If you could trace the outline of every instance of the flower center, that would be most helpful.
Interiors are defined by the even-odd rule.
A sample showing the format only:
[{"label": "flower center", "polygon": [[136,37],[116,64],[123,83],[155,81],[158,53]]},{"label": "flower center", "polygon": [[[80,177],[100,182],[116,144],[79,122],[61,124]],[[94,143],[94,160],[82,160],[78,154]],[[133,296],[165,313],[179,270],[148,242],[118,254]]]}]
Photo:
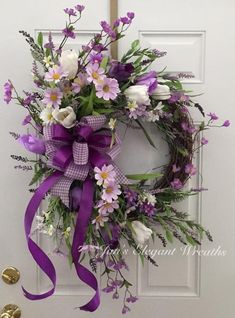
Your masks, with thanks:
[{"label": "flower center", "polygon": [[102,179],[107,179],[108,177],[108,173],[107,172],[103,172],[100,174]]},{"label": "flower center", "polygon": [[107,187],[106,190],[105,190],[107,194],[109,194],[113,192],[113,188],[111,187]]},{"label": "flower center", "polygon": [[50,97],[51,101],[56,102],[58,98],[56,94],[51,94]]},{"label": "flower center", "polygon": [[98,215],[96,218],[97,223],[98,222],[102,221],[102,215]]},{"label": "flower center", "polygon": [[53,76],[54,81],[55,80],[59,80],[60,78],[60,74],[58,73],[54,73]]},{"label": "flower center", "polygon": [[52,117],[52,113],[49,113],[47,116],[48,121],[50,121],[51,120],[53,116]]},{"label": "flower center", "polygon": [[104,85],[103,87],[103,91],[106,93],[109,92],[110,89],[108,85]]},{"label": "flower center", "polygon": [[99,79],[99,74],[97,72],[93,72],[92,75],[93,79],[97,79],[95,80]]}]

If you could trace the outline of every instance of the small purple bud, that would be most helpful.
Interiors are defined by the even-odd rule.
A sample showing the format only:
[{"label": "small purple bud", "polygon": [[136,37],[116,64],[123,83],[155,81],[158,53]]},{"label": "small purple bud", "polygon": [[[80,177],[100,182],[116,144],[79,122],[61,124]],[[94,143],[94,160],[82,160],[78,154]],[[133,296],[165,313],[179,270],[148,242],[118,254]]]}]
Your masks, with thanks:
[{"label": "small purple bud", "polygon": [[229,120],[225,120],[222,126],[225,127],[229,127],[230,125],[230,121]]}]

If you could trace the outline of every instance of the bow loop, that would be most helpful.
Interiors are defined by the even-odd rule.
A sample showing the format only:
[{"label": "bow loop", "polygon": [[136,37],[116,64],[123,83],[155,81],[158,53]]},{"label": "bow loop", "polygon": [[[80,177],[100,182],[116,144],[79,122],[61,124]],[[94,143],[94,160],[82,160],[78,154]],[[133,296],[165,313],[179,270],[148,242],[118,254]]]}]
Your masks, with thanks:
[{"label": "bow loop", "polygon": [[85,165],[88,163],[89,153],[89,148],[87,143],[82,143],[75,141],[74,140],[72,148],[73,150],[73,155],[74,163],[77,165]]}]

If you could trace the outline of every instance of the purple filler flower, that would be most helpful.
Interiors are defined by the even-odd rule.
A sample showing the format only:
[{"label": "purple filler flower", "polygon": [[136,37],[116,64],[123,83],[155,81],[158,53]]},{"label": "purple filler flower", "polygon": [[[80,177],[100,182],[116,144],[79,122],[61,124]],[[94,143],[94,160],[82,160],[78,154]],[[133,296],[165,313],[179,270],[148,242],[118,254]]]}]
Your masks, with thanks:
[{"label": "purple filler flower", "polygon": [[22,126],[23,124],[24,126],[30,123],[32,119],[31,115],[27,115],[22,122]]},{"label": "purple filler flower", "polygon": [[8,105],[12,99],[12,93],[13,87],[10,81],[8,80],[4,85],[4,100]]},{"label": "purple filler flower", "polygon": [[138,196],[137,192],[136,192],[130,188],[128,188],[124,190],[124,195],[127,201],[128,205],[128,206],[132,205],[136,205],[135,204],[137,200]]},{"label": "purple filler flower", "polygon": [[46,149],[45,148],[45,144],[43,140],[38,138],[37,137],[30,134],[26,135],[24,135],[20,136],[19,140],[22,145],[29,151],[38,154],[44,154]]},{"label": "purple filler flower", "polygon": [[208,140],[204,137],[202,137],[201,140],[201,145],[205,145],[208,144]]},{"label": "purple filler flower", "polygon": [[79,4],[75,6],[75,9],[79,12],[81,13],[85,8],[85,6],[83,5],[79,5]]},{"label": "purple filler flower", "polygon": [[115,287],[113,286],[108,286],[102,289],[102,291],[106,293],[109,293],[114,291]]},{"label": "purple filler flower", "polygon": [[126,297],[126,301],[129,303],[133,303],[137,301],[138,299],[138,297],[130,295],[127,299]]},{"label": "purple filler flower", "polygon": [[103,55],[100,53],[92,52],[89,56],[89,61],[94,64],[94,63],[98,63],[98,64],[102,61]]},{"label": "purple filler flower", "polygon": [[176,178],[170,183],[172,188],[176,190],[178,190],[182,188],[183,186],[182,181],[181,183],[180,179]]},{"label": "purple filler flower", "polygon": [[133,18],[134,20],[135,14],[134,12],[133,12],[128,12],[127,15],[128,18],[132,20]]},{"label": "purple filler flower", "polygon": [[130,24],[132,20],[127,17],[121,17],[120,20],[124,25],[126,24]]},{"label": "purple filler flower", "polygon": [[195,175],[197,171],[196,167],[192,164],[190,163],[186,165],[185,168],[185,173],[191,176]]},{"label": "purple filler flower", "polygon": [[72,8],[66,8],[65,7],[64,12],[70,16],[76,16],[77,15],[76,11]]},{"label": "purple filler flower", "polygon": [[74,28],[72,27],[68,28],[67,26],[66,28],[62,30],[62,32],[66,37],[70,38],[75,39],[75,33],[73,32]]},{"label": "purple filler flower", "polygon": [[136,83],[138,85],[144,85],[148,87],[148,93],[150,94],[154,93],[153,92],[157,87],[157,81],[156,77],[157,75],[155,71],[151,71],[147,73],[142,75],[137,78]]},{"label": "purple filler flower", "polygon": [[208,114],[206,115],[210,117],[210,120],[214,120],[212,121],[218,120],[218,116],[214,113],[209,112],[211,113]]},{"label": "purple filler flower", "polygon": [[117,61],[113,61],[112,63],[111,61],[111,67],[110,67],[108,75],[113,78],[120,82],[123,81],[127,80],[131,75],[134,70],[132,63],[129,63],[125,64]]},{"label": "purple filler flower", "polygon": [[229,127],[230,125],[230,121],[229,120],[225,120],[222,126],[223,127]]},{"label": "purple filler flower", "polygon": [[125,314],[130,311],[130,308],[127,306],[125,304],[122,310],[122,314]]},{"label": "purple filler flower", "polygon": [[109,34],[109,33],[112,29],[108,22],[104,21],[101,21],[100,24],[102,28],[105,33]]},{"label": "purple filler flower", "polygon": [[150,217],[153,216],[156,210],[154,206],[155,205],[153,205],[150,203],[146,201],[144,202],[140,205],[140,210],[144,213]]}]

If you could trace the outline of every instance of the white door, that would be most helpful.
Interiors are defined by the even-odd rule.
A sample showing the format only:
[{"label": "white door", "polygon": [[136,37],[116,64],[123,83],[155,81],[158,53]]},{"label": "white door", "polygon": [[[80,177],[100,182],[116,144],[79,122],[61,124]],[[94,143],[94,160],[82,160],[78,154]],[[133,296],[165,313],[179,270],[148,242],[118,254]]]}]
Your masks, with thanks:
[{"label": "white door", "polygon": [[[174,251],[172,255],[155,257],[159,268],[148,265],[143,269],[136,257],[130,255],[131,280],[136,286],[135,292],[140,299],[132,308],[129,317],[141,318],[145,313],[151,318],[159,317],[163,318],[209,317],[207,318],[234,317],[235,271],[234,231],[235,217],[233,211],[233,182],[235,175],[233,167],[235,154],[234,139],[235,134],[233,124],[229,130],[218,129],[208,133],[209,144],[205,150],[199,154],[195,160],[198,167],[203,173],[203,186],[210,189],[198,198],[191,199],[181,204],[181,208],[189,211],[192,216],[211,229],[214,239],[214,243],[203,242],[202,250],[211,250],[219,248],[226,251],[226,256],[208,256],[200,257],[192,251],[183,256],[178,244],[169,247]],[[223,119],[234,118],[235,83],[234,70],[235,30],[233,24],[235,8],[235,2],[231,0],[207,0],[149,1],[119,0],[119,12],[122,16],[128,11],[135,11],[136,19],[126,36],[119,45],[119,54],[124,53],[133,39],[140,38],[141,45],[168,51],[168,55],[160,60],[156,67],[157,71],[167,65],[170,72],[192,72],[196,78],[186,80],[185,84],[196,92],[205,92],[198,99],[207,112],[214,111]],[[37,269],[27,250],[23,229],[23,217],[25,208],[31,194],[27,193],[27,185],[30,179],[30,172],[24,173],[13,167],[18,164],[10,160],[10,154],[25,155],[21,147],[13,140],[8,131],[23,132],[20,122],[25,112],[15,105],[1,105],[0,112],[2,123],[0,127],[0,225],[0,271],[10,265],[19,269],[22,278],[16,285],[7,285],[0,279],[0,310],[5,304],[15,303],[22,309],[22,317],[88,317],[120,316],[121,305],[120,301],[112,301],[110,295],[103,295],[100,308],[93,314],[84,313],[73,309],[87,301],[92,293],[86,286],[81,284],[69,267],[65,259],[53,256],[59,279],[57,290],[54,296],[42,301],[29,301],[22,295],[21,284],[29,290],[41,292],[49,288],[49,282]],[[60,40],[60,31],[64,25],[64,16],[62,9],[72,4],[63,0],[39,1],[26,0],[19,2],[4,2],[0,4],[1,43],[0,58],[1,71],[0,86],[8,78],[12,79],[19,90],[30,88],[31,79],[29,75],[31,64],[29,51],[18,30],[23,29],[34,35],[41,30],[45,36],[51,28],[56,39]],[[98,20],[109,19],[109,0],[97,1],[87,0],[83,3],[87,7],[80,25],[81,31],[74,42],[76,46],[86,43],[91,34],[99,28]],[[123,145],[129,160],[122,156],[119,161],[125,171],[139,170],[155,163],[156,154],[148,147],[135,158],[131,157],[130,147],[138,142],[144,148],[144,139],[130,131],[127,135]],[[43,239],[39,239],[43,248],[50,253],[52,247]],[[194,179],[189,187],[199,186],[200,180]],[[159,146],[162,152],[166,151],[159,138]],[[159,163],[167,159],[163,155],[159,155]],[[157,244],[156,248],[162,250],[161,244]]]}]

